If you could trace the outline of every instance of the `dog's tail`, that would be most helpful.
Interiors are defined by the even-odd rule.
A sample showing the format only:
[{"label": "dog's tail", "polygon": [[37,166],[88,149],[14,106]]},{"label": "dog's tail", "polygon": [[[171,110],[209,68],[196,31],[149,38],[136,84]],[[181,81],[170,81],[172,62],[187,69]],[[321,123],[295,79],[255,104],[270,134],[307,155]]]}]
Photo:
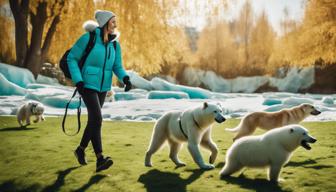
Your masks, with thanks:
[{"label": "dog's tail", "polygon": [[239,124],[239,125],[234,128],[227,128],[224,130],[231,132],[238,132],[240,129],[242,125],[243,121],[242,119]]},{"label": "dog's tail", "polygon": [[238,132],[240,128],[240,126],[238,126],[234,128],[227,128],[224,130],[231,132]]}]

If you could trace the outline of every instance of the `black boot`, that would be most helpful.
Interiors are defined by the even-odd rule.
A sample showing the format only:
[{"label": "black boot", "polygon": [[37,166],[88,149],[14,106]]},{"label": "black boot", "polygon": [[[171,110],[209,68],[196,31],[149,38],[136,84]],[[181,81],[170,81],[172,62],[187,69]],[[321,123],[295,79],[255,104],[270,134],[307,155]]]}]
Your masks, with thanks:
[{"label": "black boot", "polygon": [[102,156],[98,158],[96,164],[96,172],[97,172],[107,169],[114,164],[113,163],[113,162],[111,158],[109,157],[104,157]]},{"label": "black boot", "polygon": [[79,164],[84,165],[86,165],[87,164],[85,158],[85,154],[84,150],[80,147],[77,147],[77,148],[74,152],[75,155],[79,163]]}]

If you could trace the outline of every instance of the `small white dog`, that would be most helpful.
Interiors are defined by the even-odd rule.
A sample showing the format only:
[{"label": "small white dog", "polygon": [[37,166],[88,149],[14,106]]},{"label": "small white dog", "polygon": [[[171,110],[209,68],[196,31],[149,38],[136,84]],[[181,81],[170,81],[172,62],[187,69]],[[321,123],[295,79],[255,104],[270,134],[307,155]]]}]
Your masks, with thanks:
[{"label": "small white dog", "polygon": [[[31,101],[29,102],[28,102],[19,107],[19,108],[17,112],[17,120],[21,127],[30,125],[30,118],[31,116],[35,116],[37,118],[32,122],[36,123],[42,120],[43,122],[45,119],[43,116],[44,111],[44,107],[43,104],[37,102]],[[23,122],[26,121],[26,125],[23,125]]]},{"label": "small white dog", "polygon": [[108,91],[106,95],[106,101],[109,102],[114,102],[115,100],[114,95],[115,95],[114,91],[110,90],[112,91]]}]

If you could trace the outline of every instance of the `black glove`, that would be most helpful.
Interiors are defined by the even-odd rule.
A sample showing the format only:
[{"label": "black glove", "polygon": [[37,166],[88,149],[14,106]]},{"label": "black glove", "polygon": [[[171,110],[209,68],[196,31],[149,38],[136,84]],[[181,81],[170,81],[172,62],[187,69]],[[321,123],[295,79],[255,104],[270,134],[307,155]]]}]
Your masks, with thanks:
[{"label": "black glove", "polygon": [[83,81],[81,81],[77,83],[76,86],[77,90],[80,95],[83,95],[84,91],[84,85]]},{"label": "black glove", "polygon": [[129,76],[125,76],[123,79],[123,83],[125,84],[125,92],[128,92],[132,87],[132,85],[130,81],[130,77]]}]

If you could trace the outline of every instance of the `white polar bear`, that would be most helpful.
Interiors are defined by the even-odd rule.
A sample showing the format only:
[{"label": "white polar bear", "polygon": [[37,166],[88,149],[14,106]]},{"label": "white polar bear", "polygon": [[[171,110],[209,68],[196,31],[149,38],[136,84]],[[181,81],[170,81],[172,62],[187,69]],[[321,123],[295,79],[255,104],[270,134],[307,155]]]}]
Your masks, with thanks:
[{"label": "white polar bear", "polygon": [[[151,157],[162,145],[167,139],[170,146],[170,154],[169,156],[176,166],[184,166],[185,164],[178,159],[178,154],[183,142],[188,142],[188,149],[194,160],[201,169],[212,169],[214,168],[213,164],[217,156],[218,150],[216,144],[211,139],[211,127],[215,122],[221,123],[225,121],[225,119],[223,115],[221,106],[214,104],[209,104],[205,102],[202,106],[184,111],[169,112],[162,116],[157,122],[154,127],[150,145],[146,154],[145,161],[145,166],[152,167]],[[199,148],[199,144],[211,151],[210,162],[212,164],[205,164],[202,158]]]},{"label": "white polar bear", "polygon": [[311,148],[308,143],[313,143],[317,140],[310,136],[305,128],[299,125],[287,125],[289,126],[282,127],[269,131],[262,135],[258,136],[249,136],[238,139],[228,150],[226,157],[226,163],[220,173],[221,177],[228,176],[240,170],[244,167],[269,167],[269,179],[273,182],[277,182],[280,174],[281,169],[289,160],[293,151],[301,145],[309,151]]}]

